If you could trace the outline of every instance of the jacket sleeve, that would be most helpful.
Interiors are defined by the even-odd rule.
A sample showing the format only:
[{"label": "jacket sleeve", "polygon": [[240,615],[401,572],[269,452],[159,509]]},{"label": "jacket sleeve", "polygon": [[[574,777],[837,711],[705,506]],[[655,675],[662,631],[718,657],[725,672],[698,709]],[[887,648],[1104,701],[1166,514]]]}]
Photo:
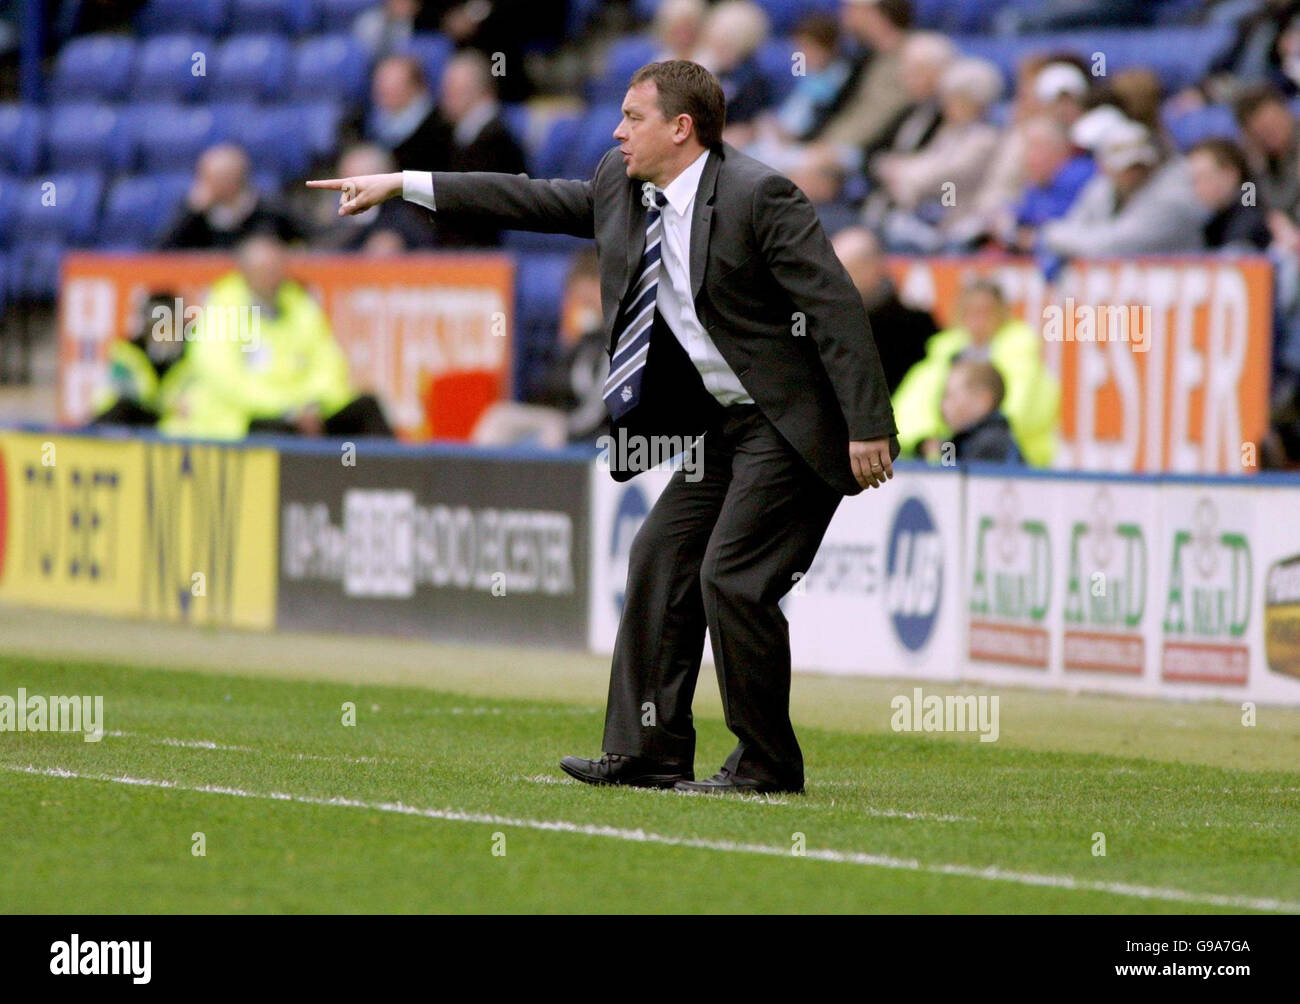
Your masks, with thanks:
[{"label": "jacket sleeve", "polygon": [[845,417],[850,441],[884,439],[898,434],[884,373],[862,300],[835,253],[806,197],[788,178],[773,173],[756,186],[752,210],[752,222],[759,248],[771,274],[804,317],[807,335],[812,337]]},{"label": "jacket sleeve", "polygon": [[[594,238],[594,181],[532,179],[527,176],[495,172],[431,172],[437,214],[449,213],[491,222],[502,228],[549,233],[562,233],[585,238]],[[605,154],[596,170],[597,177],[616,147]]]}]

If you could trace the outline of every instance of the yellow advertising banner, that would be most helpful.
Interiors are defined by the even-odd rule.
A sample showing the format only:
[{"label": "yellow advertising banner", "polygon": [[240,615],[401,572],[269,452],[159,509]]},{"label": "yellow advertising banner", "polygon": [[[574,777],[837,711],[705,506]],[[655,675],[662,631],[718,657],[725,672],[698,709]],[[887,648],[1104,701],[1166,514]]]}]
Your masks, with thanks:
[{"label": "yellow advertising banner", "polygon": [[275,626],[279,460],[274,450],[11,432],[0,434],[0,599],[17,604],[182,622],[265,629]]}]

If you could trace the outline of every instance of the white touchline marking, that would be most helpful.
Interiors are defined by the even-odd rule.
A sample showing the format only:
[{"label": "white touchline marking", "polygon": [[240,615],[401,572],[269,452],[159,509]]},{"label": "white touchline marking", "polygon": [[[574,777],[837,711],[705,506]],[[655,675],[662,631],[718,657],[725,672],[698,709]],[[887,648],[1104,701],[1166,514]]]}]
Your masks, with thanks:
[{"label": "white touchline marking", "polygon": [[343,762],[357,764],[368,764],[384,762],[396,762],[397,758],[389,757],[356,757],[344,755],[318,754],[271,750],[260,747],[224,744],[208,740],[197,740],[150,736],[122,730],[111,730],[104,733],[107,737],[136,739],[146,742],[170,747],[228,752],[243,752],[274,756],[286,756],[300,760],[309,760]]},{"label": "white touchline marking", "polygon": [[[316,806],[348,807],[438,820],[567,833],[667,846],[792,858],[790,847],[671,836],[641,830],[557,820],[538,820],[456,810],[421,808],[398,802],[371,802],[341,797],[324,797],[278,792],[256,792],[238,788],[210,785],[188,785],[169,780],[83,773],[62,768],[2,764],[0,769],[39,776],[91,780],[125,785],[277,801]],[[911,859],[827,849],[810,849],[802,856],[815,860],[1056,888],[1074,891],[1088,891],[1145,899],[1276,912],[1300,913],[1300,902],[1229,895],[1081,879],[1072,876],[1023,873],[992,866],[984,867],[954,864],[927,864]]]}]

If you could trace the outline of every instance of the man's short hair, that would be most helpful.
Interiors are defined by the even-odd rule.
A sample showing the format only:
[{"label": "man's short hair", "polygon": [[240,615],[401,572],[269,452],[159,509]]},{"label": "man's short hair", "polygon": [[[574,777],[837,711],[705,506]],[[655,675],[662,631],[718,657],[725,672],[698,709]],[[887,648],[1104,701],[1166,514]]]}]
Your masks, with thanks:
[{"label": "man's short hair", "polygon": [[1000,408],[1005,396],[1005,382],[996,367],[990,362],[964,358],[953,363],[953,371],[959,373],[970,388],[988,390],[992,400],[992,410],[996,411]]},{"label": "man's short hair", "polygon": [[1247,158],[1243,150],[1234,140],[1223,137],[1214,137],[1200,141],[1189,151],[1189,155],[1203,153],[1212,158],[1216,165],[1221,168],[1230,168],[1236,172],[1240,181],[1245,181],[1249,179],[1250,170]]},{"label": "man's short hair", "polygon": [[721,86],[714,75],[698,63],[687,60],[665,60],[644,65],[634,73],[629,83],[629,89],[647,81],[655,83],[658,92],[657,103],[666,120],[687,113],[692,119],[697,140],[706,148],[715,148],[721,145],[726,119],[726,100]]},{"label": "man's short hair", "polygon": [[1238,96],[1233,105],[1235,119],[1239,125],[1245,126],[1258,110],[1265,105],[1275,103],[1285,105],[1285,99],[1279,90],[1271,84],[1264,83],[1248,87]]}]

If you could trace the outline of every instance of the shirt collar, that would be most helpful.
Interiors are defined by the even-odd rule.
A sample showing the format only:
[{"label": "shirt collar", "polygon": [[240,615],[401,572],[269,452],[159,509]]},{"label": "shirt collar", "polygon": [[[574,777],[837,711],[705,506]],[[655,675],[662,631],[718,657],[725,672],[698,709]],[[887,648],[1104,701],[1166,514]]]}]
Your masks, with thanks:
[{"label": "shirt collar", "polygon": [[680,215],[685,215],[695,197],[706,162],[709,151],[705,150],[672,181],[663,190],[669,204]]}]

